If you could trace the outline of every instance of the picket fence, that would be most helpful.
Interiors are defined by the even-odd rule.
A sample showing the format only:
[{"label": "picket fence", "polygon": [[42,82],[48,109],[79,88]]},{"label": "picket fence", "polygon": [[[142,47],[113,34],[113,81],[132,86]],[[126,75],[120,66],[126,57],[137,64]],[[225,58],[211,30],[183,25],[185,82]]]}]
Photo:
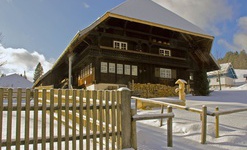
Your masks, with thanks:
[{"label": "picket fence", "polygon": [[74,90],[59,90],[52,89],[48,90],[44,89],[40,90],[36,89],[32,91],[29,89],[25,90],[19,89],[15,92],[11,89],[0,89],[0,149],[5,146],[7,150],[12,148],[19,149],[51,149],[122,149],[121,116],[121,111],[120,107],[121,103],[123,91],[96,91]]}]

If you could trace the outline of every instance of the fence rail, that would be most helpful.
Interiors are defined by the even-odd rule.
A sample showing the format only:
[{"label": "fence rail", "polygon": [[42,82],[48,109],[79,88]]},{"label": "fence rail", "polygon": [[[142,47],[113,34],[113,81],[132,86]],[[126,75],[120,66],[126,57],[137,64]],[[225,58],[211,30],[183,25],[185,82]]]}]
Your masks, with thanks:
[{"label": "fence rail", "polygon": [[[136,101],[141,101],[150,103],[157,104],[161,105],[161,114],[163,114],[163,110],[164,106],[168,106],[179,109],[188,111],[200,114],[202,128],[201,126],[201,144],[205,144],[206,143],[206,139],[207,123],[207,108],[206,106],[202,106],[202,109],[199,109],[185,106],[174,104],[169,103],[165,102],[157,101],[144,98],[143,98],[132,96],[131,98],[135,100]],[[162,126],[162,120],[161,118],[160,123]]]},{"label": "fence rail", "polygon": [[220,118],[219,120],[220,115],[224,115],[236,113],[241,112],[247,111],[247,108],[232,109],[232,110],[219,111],[219,107],[216,107],[214,112],[212,112],[211,111],[210,116],[214,116],[215,118],[215,137],[218,138],[219,136],[219,128],[220,120],[219,122]]},{"label": "fence rail", "polygon": [[[201,130],[201,143],[204,144],[206,143],[207,123],[207,116],[210,116],[215,117],[215,137],[218,138],[219,136],[219,123],[220,125],[219,117],[222,115],[226,115],[234,113],[242,112],[247,111],[247,109],[246,107],[237,109],[228,110],[220,111],[218,107],[215,108],[215,111],[209,111],[207,110],[207,106],[202,106],[202,109],[200,109],[184,106],[159,101],[151,100],[149,99],[132,96],[131,98],[136,100],[137,101],[141,101],[150,103],[157,104],[161,105],[161,114],[163,114],[164,105],[165,106],[170,106],[174,108],[175,108],[192,112],[199,113],[200,115],[202,125]],[[160,121],[160,127],[162,124],[162,118]]]}]

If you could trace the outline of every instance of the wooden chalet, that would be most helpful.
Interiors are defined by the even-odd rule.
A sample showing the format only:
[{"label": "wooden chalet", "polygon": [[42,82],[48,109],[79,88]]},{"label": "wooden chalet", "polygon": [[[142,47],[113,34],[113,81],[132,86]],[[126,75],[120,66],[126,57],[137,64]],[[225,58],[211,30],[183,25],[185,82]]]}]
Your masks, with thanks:
[{"label": "wooden chalet", "polygon": [[34,86],[43,86],[52,85],[56,88],[70,87],[77,88],[87,87],[89,89],[114,89],[120,86],[126,86],[129,82],[142,83],[152,83],[173,85],[178,78],[186,80],[193,79],[194,71],[202,69],[209,71],[219,69],[210,52],[214,37],[208,34],[193,24],[154,2],[150,0],[128,0],[107,12],[88,27],[78,32],[55,63],[52,69],[36,82]]}]

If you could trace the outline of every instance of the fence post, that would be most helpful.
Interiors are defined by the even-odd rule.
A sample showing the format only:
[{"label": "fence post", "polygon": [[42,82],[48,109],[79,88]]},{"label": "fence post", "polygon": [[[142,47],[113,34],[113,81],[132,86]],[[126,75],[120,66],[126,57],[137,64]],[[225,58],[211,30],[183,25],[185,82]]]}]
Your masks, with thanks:
[{"label": "fence post", "polygon": [[[161,105],[161,114],[163,114],[164,109],[164,105]],[[160,121],[160,128],[162,126],[163,122],[163,118],[161,118]]]},{"label": "fence post", "polygon": [[201,116],[202,120],[201,135],[201,144],[205,144],[206,142],[207,127],[207,108],[204,104],[202,107],[202,111]]},{"label": "fence post", "polygon": [[[215,137],[218,138],[219,136],[219,115],[215,115]],[[218,112],[219,111],[219,107],[216,107],[215,110],[215,112]]]},{"label": "fence post", "polygon": [[[132,141],[132,148],[136,150],[137,150],[137,138],[136,125],[136,121],[134,121],[132,120],[131,124],[132,128],[131,131],[132,131],[131,135]],[[137,108],[133,109],[131,109],[131,115],[133,116],[137,114]]]},{"label": "fence post", "polygon": [[[172,147],[173,146],[172,131],[172,117],[169,117],[167,120],[167,145],[168,147]],[[171,106],[167,106],[167,113],[171,113],[172,111],[172,107]]]},{"label": "fence post", "polygon": [[122,145],[122,149],[126,148],[130,148],[132,147],[131,136],[131,117],[132,119],[131,112],[131,94],[129,89],[124,87],[120,88],[117,90],[121,92],[120,98],[121,116],[121,127]]}]

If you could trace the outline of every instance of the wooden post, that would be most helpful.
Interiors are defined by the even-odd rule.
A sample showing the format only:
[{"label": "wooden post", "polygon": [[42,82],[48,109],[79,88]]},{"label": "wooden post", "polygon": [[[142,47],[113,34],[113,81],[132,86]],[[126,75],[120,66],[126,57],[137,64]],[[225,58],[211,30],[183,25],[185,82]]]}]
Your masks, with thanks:
[{"label": "wooden post", "polygon": [[134,91],[135,90],[134,87],[134,83],[135,85],[134,80],[132,80],[132,84],[131,88],[133,89],[130,90]]},{"label": "wooden post", "polygon": [[20,150],[20,144],[21,146],[20,138],[21,132],[20,134],[21,128],[21,107],[22,93],[22,89],[20,88],[18,88],[17,93],[17,109],[16,114],[17,112],[16,117],[16,148],[15,146],[16,150]]},{"label": "wooden post", "polygon": [[121,115],[121,127],[122,133],[121,131],[122,141],[122,149],[126,148],[130,148],[132,147],[131,140],[131,117],[132,119],[131,112],[131,93],[129,89],[124,87],[123,88],[119,88],[118,91],[121,91],[120,99]]},{"label": "wooden post", "polygon": [[70,58],[68,58],[69,64],[69,70],[68,75],[69,73],[68,78],[68,88],[71,89],[72,87],[72,64],[73,54],[69,55],[71,56],[67,56]]},{"label": "wooden post", "polygon": [[[173,137],[172,132],[172,117],[169,117],[167,120],[167,145],[168,147],[172,147],[173,146],[173,142],[172,135]],[[167,106],[167,113],[171,113],[172,111],[172,107],[171,106]]]},{"label": "wooden post", "polygon": [[202,111],[201,116],[202,120],[201,123],[202,121],[201,134],[201,144],[205,144],[206,142],[207,127],[207,108],[204,104],[202,107]]},{"label": "wooden post", "polygon": [[13,105],[12,107],[13,103],[13,89],[8,89],[8,108],[7,113],[8,111],[7,116],[7,123],[6,121],[7,125],[7,138],[6,136],[7,140],[7,144],[6,149],[9,149],[7,150],[11,149],[12,132],[12,123],[13,125],[12,120]]},{"label": "wooden post", "polygon": [[1,138],[0,143],[0,147],[2,147],[2,136],[3,132],[2,134],[3,119],[3,104],[4,90],[3,88],[0,88],[0,140]]},{"label": "wooden post", "polygon": [[[215,137],[218,138],[219,136],[219,115],[216,115],[215,118]],[[215,110],[215,112],[218,112],[219,111],[219,107],[216,107]]]},{"label": "wooden post", "polygon": [[[26,101],[25,116],[25,142],[24,149],[29,149],[29,144],[30,138],[29,140],[30,136],[29,134],[30,132],[30,103],[31,95],[31,91],[32,90],[28,89],[26,91]],[[0,100],[1,102],[1,97]],[[1,140],[1,136],[0,138]]]},{"label": "wooden post", "polygon": [[179,79],[175,82],[175,84],[179,84],[179,88],[176,88],[175,90],[176,94],[178,91],[179,95],[179,99],[183,101],[184,103],[186,101],[185,96],[186,98],[185,88],[185,84],[187,84],[187,82],[185,80]]},{"label": "wooden post", "polygon": [[[136,150],[137,150],[137,138],[136,125],[136,121],[133,121],[132,119],[131,126],[132,130],[131,128],[132,133],[131,131],[132,143],[132,148]],[[137,108],[133,109],[131,109],[131,112],[132,116],[136,115],[137,113]]]},{"label": "wooden post", "polygon": [[[161,105],[161,114],[163,114],[164,110],[164,105]],[[160,121],[160,128],[162,126],[163,122],[163,118],[161,118]]]}]

